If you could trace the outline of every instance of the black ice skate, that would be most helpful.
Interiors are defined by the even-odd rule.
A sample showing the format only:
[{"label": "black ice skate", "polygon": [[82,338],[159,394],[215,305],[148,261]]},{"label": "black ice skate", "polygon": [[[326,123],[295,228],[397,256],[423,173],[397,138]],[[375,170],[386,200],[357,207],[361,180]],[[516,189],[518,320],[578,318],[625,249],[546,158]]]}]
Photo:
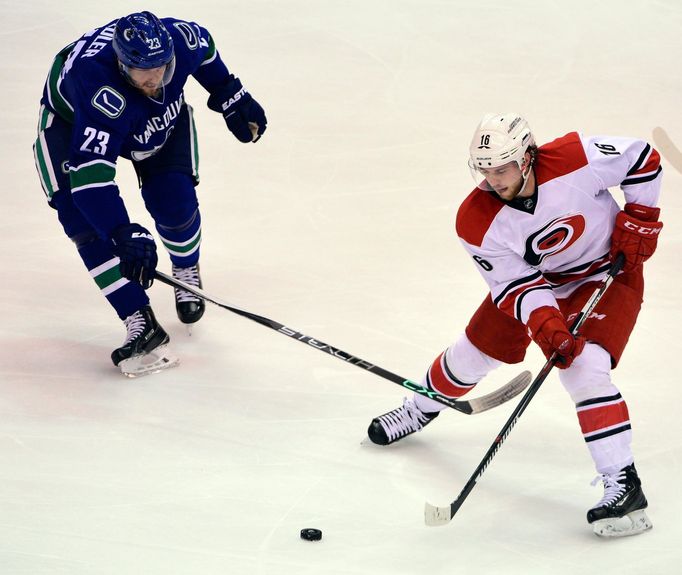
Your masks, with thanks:
[{"label": "black ice skate", "polygon": [[405,399],[402,406],[378,417],[373,419],[368,429],[368,435],[370,440],[374,443],[380,445],[388,445],[420,430],[438,416],[439,412],[426,413],[421,411],[411,399]]},{"label": "black ice skate", "polygon": [[124,375],[132,377],[154,373],[177,365],[178,359],[170,354],[168,347],[169,337],[165,331],[158,323],[150,306],[145,307],[123,320],[127,330],[127,336],[122,346],[112,352],[111,357],[114,364],[119,367]]},{"label": "black ice skate", "polygon": [[617,537],[637,534],[649,529],[652,525],[645,511],[648,504],[641,487],[641,483],[633,463],[613,475],[600,475],[593,481],[593,485],[600,481],[604,484],[604,496],[596,505],[587,512],[588,523],[592,524],[596,535],[609,537]]},{"label": "black ice skate", "polygon": [[[205,308],[205,301],[202,299],[182,289],[175,288],[176,310],[179,320],[186,324],[191,324],[197,322],[203,315]],[[172,270],[173,278],[183,281],[191,286],[201,288],[202,284],[198,264],[184,268],[173,265]]]}]

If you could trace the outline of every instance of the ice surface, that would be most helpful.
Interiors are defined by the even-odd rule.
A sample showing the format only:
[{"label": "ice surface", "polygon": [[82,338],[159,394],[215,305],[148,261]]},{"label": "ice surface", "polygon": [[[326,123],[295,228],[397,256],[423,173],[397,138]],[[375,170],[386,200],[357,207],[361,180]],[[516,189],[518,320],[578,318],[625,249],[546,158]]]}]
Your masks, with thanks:
[{"label": "ice surface", "polygon": [[[451,524],[438,530],[423,525],[423,502],[447,506],[459,492],[513,408],[513,404],[476,416],[449,413],[422,433],[386,450],[361,443],[371,418],[401,404],[404,389],[211,305],[190,339],[174,314],[172,289],[159,283],[150,292],[157,316],[169,333],[182,365],[159,375],[127,381],[109,361],[109,352],[123,341],[125,330],[95,288],[42,196],[31,154],[41,87],[55,52],[87,30],[144,6],[136,2],[3,2],[0,26],[3,191],[0,362],[0,570],[3,575],[241,574],[302,575],[577,574],[678,573],[681,558],[679,479],[682,457],[679,393],[682,176],[665,164],[660,249],[647,267],[646,303],[615,380],[630,406],[637,464],[650,501],[651,533],[614,542],[597,539],[585,521],[585,510],[602,496],[588,484],[595,474],[569,398],[552,374]],[[541,143],[573,130],[648,138],[658,124],[682,145],[679,60],[682,49],[682,5],[675,1],[605,2],[369,0],[181,2],[149,0],[144,9],[201,22],[211,30],[223,59],[267,110],[269,130],[257,145],[242,145],[228,133],[221,118],[205,107],[206,95],[195,82],[186,91],[199,127],[202,182],[199,189],[203,218],[202,272],[206,291],[232,304],[270,318],[417,381],[433,358],[458,336],[486,289],[453,233],[453,212],[472,186],[465,159],[471,134],[483,112],[517,110],[526,115]],[[150,227],[129,165],[121,161],[117,177],[130,212],[141,223]],[[479,386],[485,394],[526,367],[537,372],[543,360],[533,349],[523,366],[505,368]],[[324,539],[313,544],[299,539],[301,527],[322,528]]]}]

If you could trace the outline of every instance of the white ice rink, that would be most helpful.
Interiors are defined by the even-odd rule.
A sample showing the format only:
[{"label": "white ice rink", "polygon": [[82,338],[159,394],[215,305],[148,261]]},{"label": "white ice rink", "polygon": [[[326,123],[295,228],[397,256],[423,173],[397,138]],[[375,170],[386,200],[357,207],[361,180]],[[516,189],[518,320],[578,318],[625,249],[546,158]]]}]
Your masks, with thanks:
[{"label": "white ice rink", "polygon": [[[175,316],[171,289],[159,283],[150,288],[152,303],[182,360],[178,369],[128,381],[111,365],[108,354],[124,340],[124,327],[97,290],[44,199],[33,164],[32,146],[42,85],[55,52],[87,30],[140,9],[200,22],[211,30],[224,61],[267,110],[269,130],[257,145],[241,145],[205,105],[207,96],[194,81],[186,89],[198,123],[201,150],[202,270],[206,292],[417,381],[435,356],[456,339],[487,289],[454,234],[454,212],[473,185],[465,162],[471,133],[484,112],[516,110],[526,115],[540,143],[572,131],[648,138],[659,124],[682,146],[681,81],[682,5],[676,0],[643,1],[269,0],[106,2],[0,0],[0,157],[2,164],[0,378],[0,575],[429,575],[452,574],[666,575],[680,573],[682,525],[682,425],[680,421],[680,253],[682,249],[682,177],[666,161],[661,207],[665,225],[657,252],[646,268],[646,302],[614,380],[630,406],[636,459],[655,529],[638,537],[608,541],[595,537],[586,523],[585,511],[602,496],[570,399],[552,373],[454,520],[442,529],[423,525],[423,503],[447,504],[456,497],[516,404],[472,417],[449,411],[423,433],[387,449],[362,444],[370,419],[399,405],[407,390],[212,305],[190,338]],[[121,160],[117,177],[132,218],[151,228],[129,164]],[[525,368],[537,373],[544,360],[534,347],[523,365],[504,368],[479,385],[474,394],[487,393]],[[301,527],[322,528],[323,541],[311,544],[298,538]],[[159,269],[171,269],[164,254]]]}]

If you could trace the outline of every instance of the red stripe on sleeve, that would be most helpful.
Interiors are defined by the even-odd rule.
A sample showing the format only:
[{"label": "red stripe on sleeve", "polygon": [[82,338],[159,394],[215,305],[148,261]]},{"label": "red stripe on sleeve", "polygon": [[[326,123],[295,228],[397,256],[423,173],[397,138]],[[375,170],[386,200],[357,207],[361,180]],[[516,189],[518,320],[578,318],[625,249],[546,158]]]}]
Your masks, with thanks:
[{"label": "red stripe on sleeve", "polygon": [[518,298],[528,290],[537,286],[542,285],[547,283],[544,277],[540,277],[531,283],[521,285],[516,289],[508,293],[498,304],[498,309],[520,321],[520,318],[516,318],[516,303]]},{"label": "red stripe on sleeve", "polygon": [[660,156],[656,149],[652,148],[652,151],[646,163],[638,170],[632,174],[628,176],[644,174],[656,171],[660,164]]}]

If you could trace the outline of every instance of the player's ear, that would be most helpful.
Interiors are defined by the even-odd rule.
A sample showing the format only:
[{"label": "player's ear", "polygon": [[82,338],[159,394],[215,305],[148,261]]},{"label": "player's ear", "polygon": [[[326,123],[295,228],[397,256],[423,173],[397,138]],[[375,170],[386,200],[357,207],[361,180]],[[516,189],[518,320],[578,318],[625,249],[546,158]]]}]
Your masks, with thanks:
[{"label": "player's ear", "polygon": [[526,151],[523,158],[523,165],[521,166],[521,170],[525,175],[525,172],[529,170],[529,168],[533,166],[532,165],[534,157],[532,153],[530,151]]}]

